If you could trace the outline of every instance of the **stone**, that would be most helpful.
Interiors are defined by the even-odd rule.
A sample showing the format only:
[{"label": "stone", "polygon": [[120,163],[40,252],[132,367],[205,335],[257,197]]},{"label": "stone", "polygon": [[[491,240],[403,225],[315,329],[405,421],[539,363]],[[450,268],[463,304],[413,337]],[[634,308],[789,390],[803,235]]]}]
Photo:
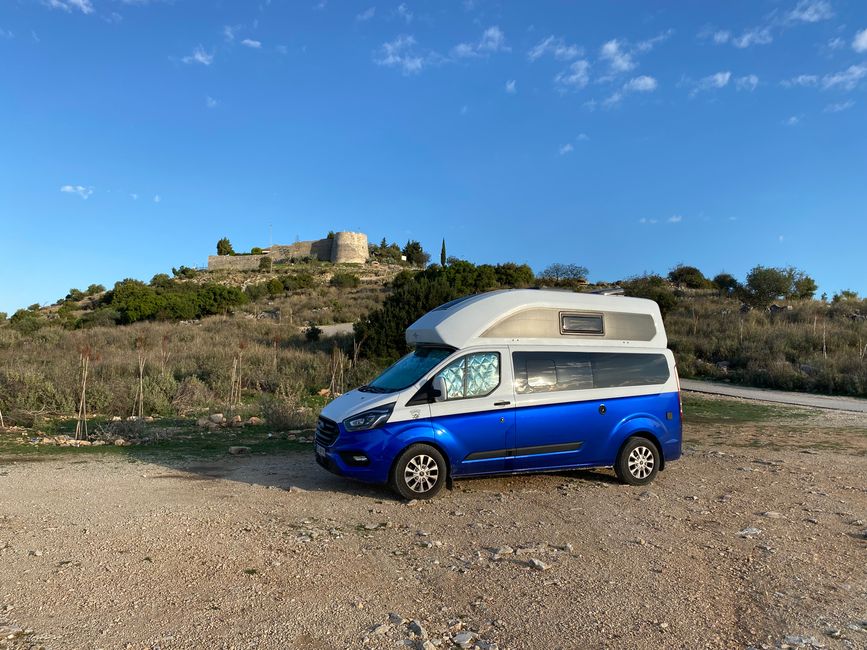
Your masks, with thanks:
[{"label": "stone", "polygon": [[122,421],[122,418],[119,416],[113,416],[111,419],[112,422],[117,422]]},{"label": "stone", "polygon": [[243,423],[242,419],[240,415],[234,415],[231,421],[231,426],[234,427],[242,427]]},{"label": "stone", "polygon": [[403,625],[405,623],[405,619],[401,616],[394,612],[388,613],[389,622],[394,625],[397,626]]},{"label": "stone", "polygon": [[199,417],[196,422],[196,426],[200,427],[201,428],[207,427],[210,421],[208,417]]},{"label": "stone", "polygon": [[250,447],[242,446],[231,446],[229,449],[229,453],[232,455],[245,455],[251,453]]},{"label": "stone", "polygon": [[762,512],[762,516],[773,519],[779,519],[783,517],[781,513],[773,511]]},{"label": "stone", "polygon": [[371,634],[376,635],[384,635],[390,631],[390,626],[386,624],[378,624],[371,630]]},{"label": "stone", "polygon": [[754,527],[748,527],[738,532],[737,535],[743,538],[750,539],[762,533],[762,530]]},{"label": "stone", "polygon": [[92,446],[103,446],[107,443],[105,441],[101,440],[97,440],[92,443]]},{"label": "stone", "polygon": [[549,570],[550,566],[540,560],[533,558],[529,558],[527,562],[530,567],[536,570],[540,571],[544,571]]},{"label": "stone", "polygon": [[420,622],[414,619],[409,623],[408,628],[411,632],[417,636],[422,639],[428,639],[428,634],[424,627],[422,626]]},{"label": "stone", "polygon": [[253,426],[263,425],[264,424],[264,420],[256,416],[252,416],[247,420],[247,424]]},{"label": "stone", "polygon": [[657,494],[648,490],[642,491],[639,496],[639,499],[643,500],[650,499],[657,499],[659,498]]},{"label": "stone", "polygon": [[226,420],[222,413],[216,413],[212,414],[208,417],[209,421],[215,424],[223,424]]},{"label": "stone", "polygon": [[126,446],[127,444],[126,440],[122,438],[118,437],[120,438],[115,439],[113,444],[116,446]]},{"label": "stone", "polygon": [[464,631],[457,634],[452,637],[452,642],[459,646],[463,648],[470,648],[473,644],[477,636],[473,633],[468,631]]},{"label": "stone", "polygon": [[29,555],[37,557],[41,557],[44,553],[40,550],[31,550],[30,552],[29,550]]}]

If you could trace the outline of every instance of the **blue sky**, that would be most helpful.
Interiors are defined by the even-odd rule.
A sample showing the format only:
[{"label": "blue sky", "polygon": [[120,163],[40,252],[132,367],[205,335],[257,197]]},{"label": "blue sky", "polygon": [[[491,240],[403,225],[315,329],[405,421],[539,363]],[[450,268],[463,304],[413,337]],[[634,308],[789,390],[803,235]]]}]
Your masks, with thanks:
[{"label": "blue sky", "polygon": [[665,272],[679,262],[741,277],[754,265],[796,265],[810,273],[829,294],[846,287],[867,293],[863,262],[867,229],[867,3],[841,0],[756,0],[740,2],[579,2],[406,1],[5,0],[0,7],[0,311],[55,301],[72,288],[130,277],[145,279],[180,265],[203,265],[219,237],[228,236],[238,251],[268,244],[269,224],[276,244],[321,237],[329,230],[360,230],[375,240],[418,240],[437,257],[443,236],[450,254],[480,262],[519,261],[540,270],[553,261],[584,264],[594,280],[612,280],[647,271]]}]

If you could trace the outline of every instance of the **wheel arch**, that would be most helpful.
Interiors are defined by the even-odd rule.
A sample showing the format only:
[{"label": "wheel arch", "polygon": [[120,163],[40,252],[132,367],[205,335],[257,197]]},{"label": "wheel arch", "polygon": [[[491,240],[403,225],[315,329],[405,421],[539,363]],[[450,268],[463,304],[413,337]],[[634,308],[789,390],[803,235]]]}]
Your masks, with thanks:
[{"label": "wheel arch", "polygon": [[451,480],[451,464],[449,456],[443,446],[434,441],[426,439],[416,439],[404,444],[395,454],[389,468],[388,477],[389,482],[393,481],[395,467],[401,457],[407,450],[416,445],[426,445],[432,447],[438,451],[443,458],[446,466],[446,479],[447,485]]},{"label": "wheel arch", "polygon": [[643,438],[654,444],[659,454],[660,460],[660,464],[659,471],[663,471],[665,467],[665,458],[662,447],[659,440],[656,435],[649,431],[643,430],[638,430],[632,432],[626,436],[618,449],[617,455],[615,459],[615,463],[618,461],[624,448],[632,438]]}]

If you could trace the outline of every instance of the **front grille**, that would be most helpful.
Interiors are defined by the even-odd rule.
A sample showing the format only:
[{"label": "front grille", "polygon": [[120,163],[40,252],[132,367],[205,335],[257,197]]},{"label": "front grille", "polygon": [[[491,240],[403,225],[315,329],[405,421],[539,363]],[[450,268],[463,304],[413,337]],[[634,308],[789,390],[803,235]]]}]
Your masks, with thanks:
[{"label": "front grille", "polygon": [[317,425],[315,435],[316,443],[326,447],[329,447],[334,444],[339,434],[339,429],[337,423],[327,418],[320,416]]}]

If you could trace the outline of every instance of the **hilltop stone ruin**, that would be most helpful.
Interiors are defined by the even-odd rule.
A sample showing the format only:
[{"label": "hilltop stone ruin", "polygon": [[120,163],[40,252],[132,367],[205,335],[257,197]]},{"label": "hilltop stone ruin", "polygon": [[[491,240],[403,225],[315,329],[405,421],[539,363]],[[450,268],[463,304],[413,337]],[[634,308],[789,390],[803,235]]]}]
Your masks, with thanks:
[{"label": "hilltop stone ruin", "polygon": [[334,233],[331,237],[313,241],[302,241],[289,245],[273,245],[261,254],[239,255],[213,255],[208,257],[208,270],[257,270],[261,268],[261,260],[270,258],[274,264],[285,263],[307,257],[334,263],[364,263],[369,259],[368,240],[367,235],[363,233],[342,231]]}]

